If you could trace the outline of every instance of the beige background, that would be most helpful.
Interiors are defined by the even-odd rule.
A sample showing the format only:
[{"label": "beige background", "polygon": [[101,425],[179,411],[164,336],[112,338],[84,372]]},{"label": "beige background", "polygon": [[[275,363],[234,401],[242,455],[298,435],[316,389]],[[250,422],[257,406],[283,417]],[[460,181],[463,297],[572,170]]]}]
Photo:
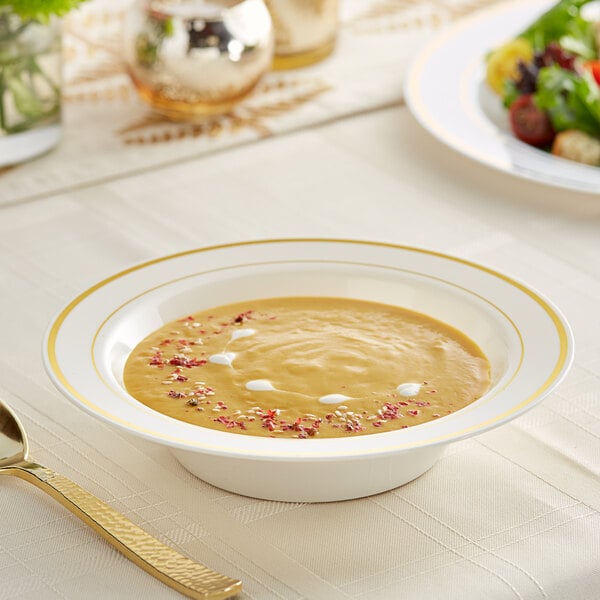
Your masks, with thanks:
[{"label": "beige background", "polygon": [[[428,135],[414,121],[398,97],[405,60],[429,34],[422,29],[401,27],[374,34],[361,53],[376,53],[379,36],[397,36],[397,64],[381,71],[381,82],[357,115],[342,119],[325,93],[315,104],[328,111],[326,120],[310,102],[293,116],[286,113],[269,117],[272,131],[303,130],[222,151],[220,138],[199,139],[131,145],[104,131],[106,101],[66,104],[67,139],[55,153],[0,175],[0,333],[0,394],[18,412],[31,438],[31,453],[37,460],[73,478],[159,538],[213,568],[243,579],[246,599],[463,600],[467,599],[594,600],[600,588],[600,315],[600,198],[513,179],[461,158]],[[573,326],[577,348],[574,368],[561,387],[537,408],[507,426],[450,447],[432,471],[405,487],[367,499],[318,506],[252,500],[211,487],[182,470],[166,449],[116,431],[74,408],[54,390],[42,368],[40,347],[45,328],[62,305],[87,286],[135,262],[203,245],[249,239],[298,236],[340,236],[425,246],[478,261],[521,278],[555,300]],[[0,599],[165,599],[179,596],[139,570],[58,505],[26,483],[3,478],[0,484]],[[357,32],[344,28],[338,58],[297,77],[331,77]],[[373,21],[394,24],[409,1],[371,2],[397,11]],[[145,112],[131,97],[131,117]],[[85,133],[95,126],[96,139]],[[96,126],[88,117],[98,114]]]}]

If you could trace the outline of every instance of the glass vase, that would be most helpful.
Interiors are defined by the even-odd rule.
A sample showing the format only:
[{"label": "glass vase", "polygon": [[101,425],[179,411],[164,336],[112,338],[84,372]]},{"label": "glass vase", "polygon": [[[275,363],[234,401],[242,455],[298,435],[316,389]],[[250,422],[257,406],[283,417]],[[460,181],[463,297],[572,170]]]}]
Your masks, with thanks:
[{"label": "glass vase", "polygon": [[253,90],[263,75],[270,69],[273,55],[273,31],[271,18],[263,0],[137,0],[129,10],[124,31],[125,54],[131,78],[141,98],[148,103],[158,112],[170,119],[192,121],[227,112]]},{"label": "glass vase", "polygon": [[58,20],[43,23],[33,20],[23,20],[13,13],[8,6],[0,7],[0,166],[12,165],[39,155],[53,148],[59,142],[61,131],[61,40]]}]

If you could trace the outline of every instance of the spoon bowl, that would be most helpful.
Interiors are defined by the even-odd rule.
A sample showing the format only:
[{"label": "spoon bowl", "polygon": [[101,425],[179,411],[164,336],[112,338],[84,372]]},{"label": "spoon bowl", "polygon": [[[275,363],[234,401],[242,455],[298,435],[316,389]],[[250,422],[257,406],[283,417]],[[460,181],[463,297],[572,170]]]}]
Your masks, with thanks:
[{"label": "spoon bowl", "polygon": [[106,504],[65,477],[28,459],[28,446],[26,433],[16,416],[9,407],[0,400],[0,475],[13,475],[32,483],[50,495],[98,532],[110,543],[136,564],[161,581],[190,598],[209,600],[222,600],[235,595],[241,591],[241,582],[215,572],[193,561],[158,541]]},{"label": "spoon bowl", "polygon": [[14,413],[4,404],[0,400],[0,468],[16,464],[26,460],[28,452],[28,447],[27,438],[21,425]]}]

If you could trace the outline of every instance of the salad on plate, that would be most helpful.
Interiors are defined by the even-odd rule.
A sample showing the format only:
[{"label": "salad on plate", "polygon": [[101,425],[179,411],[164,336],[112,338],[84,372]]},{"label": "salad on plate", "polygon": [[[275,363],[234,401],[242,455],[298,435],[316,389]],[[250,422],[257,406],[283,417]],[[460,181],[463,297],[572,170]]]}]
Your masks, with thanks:
[{"label": "salad on plate", "polygon": [[490,52],[486,58],[486,80],[491,89],[499,95],[508,111],[511,129],[516,137],[527,144],[550,151],[556,156],[600,167],[600,2],[589,0],[561,0],[513,39]]}]

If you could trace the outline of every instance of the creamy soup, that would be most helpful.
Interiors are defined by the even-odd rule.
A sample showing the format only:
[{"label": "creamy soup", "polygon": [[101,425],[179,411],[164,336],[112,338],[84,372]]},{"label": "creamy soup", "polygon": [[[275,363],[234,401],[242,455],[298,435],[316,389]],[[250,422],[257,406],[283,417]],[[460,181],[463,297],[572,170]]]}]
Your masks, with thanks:
[{"label": "creamy soup", "polygon": [[295,297],[266,299],[233,304],[195,313],[167,324],[144,339],[130,354],[124,370],[125,387],[133,397],[155,410],[183,421],[209,428],[245,435],[306,439],[364,435],[405,428],[449,415],[483,396],[490,384],[490,365],[480,348],[460,331],[426,315],[390,305],[344,298]]}]

